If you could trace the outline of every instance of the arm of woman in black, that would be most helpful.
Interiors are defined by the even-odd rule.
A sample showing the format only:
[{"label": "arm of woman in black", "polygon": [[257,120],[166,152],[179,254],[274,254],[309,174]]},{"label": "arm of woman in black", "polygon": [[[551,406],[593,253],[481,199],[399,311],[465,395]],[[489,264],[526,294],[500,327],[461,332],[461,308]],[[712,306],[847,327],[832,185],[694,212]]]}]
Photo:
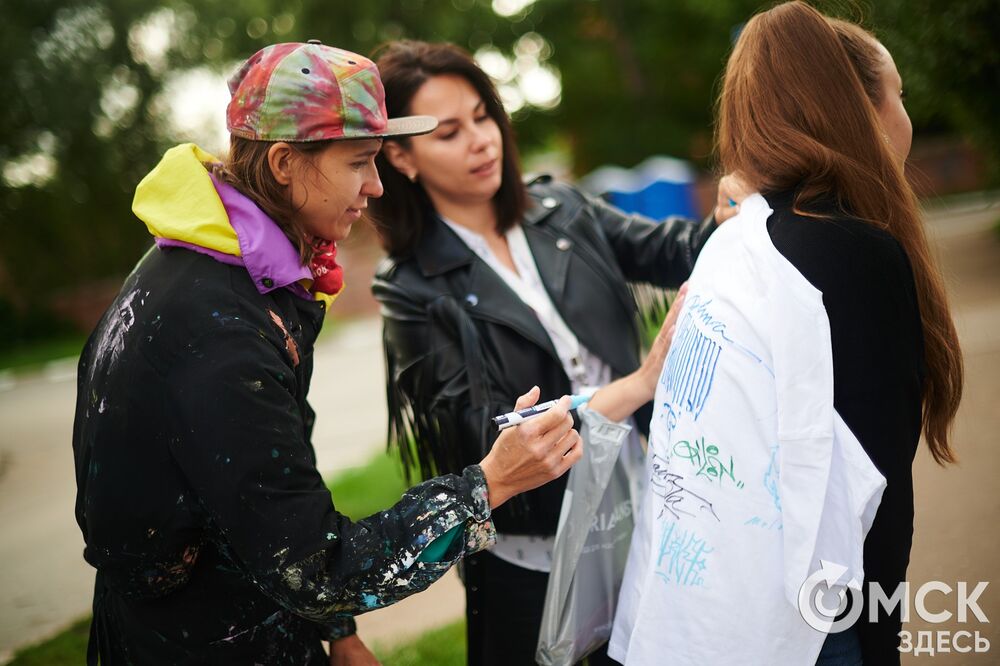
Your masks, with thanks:
[{"label": "arm of woman in black", "polygon": [[666,288],[677,288],[689,277],[699,253],[716,227],[714,215],[700,222],[680,217],[670,217],[659,222],[637,214],[627,214],[597,198],[588,201],[590,212],[598,222],[613,250],[621,270],[630,282],[643,282]]},{"label": "arm of woman in black", "polygon": [[[701,222],[674,216],[659,221],[637,214],[625,213],[597,197],[590,196],[567,184],[551,181],[535,187],[551,188],[551,194],[564,205],[578,207],[569,213],[576,224],[587,223],[592,229],[580,229],[585,233],[596,233],[605,241],[611,252],[611,256],[628,282],[646,283],[665,288],[676,288],[687,279],[702,248],[723,216],[730,217],[728,209],[717,221],[715,213]],[[735,185],[729,185],[730,189],[736,194]],[[741,189],[736,195],[742,198],[744,194]],[[539,189],[542,196],[547,194],[544,189]]]}]

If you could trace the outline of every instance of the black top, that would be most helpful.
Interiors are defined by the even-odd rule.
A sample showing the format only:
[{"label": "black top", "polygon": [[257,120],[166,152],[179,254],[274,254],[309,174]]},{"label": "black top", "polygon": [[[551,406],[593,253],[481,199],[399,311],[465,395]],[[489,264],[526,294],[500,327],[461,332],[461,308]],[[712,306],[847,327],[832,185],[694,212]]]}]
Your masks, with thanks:
[{"label": "black top", "polygon": [[[87,343],[81,357],[73,441],[78,489],[76,515],[86,542],[85,559],[97,569],[90,661],[105,664],[327,664],[320,640],[340,637],[353,630],[353,614],[386,605],[429,586],[462,554],[485,547],[486,490],[479,467],[418,485],[393,507],[356,523],[337,512],[316,466],[310,436],[314,416],[306,400],[311,375],[313,344],[324,317],[321,305],[280,289],[261,295],[246,270],[185,249],[153,250],[141,261]],[[427,544],[463,522],[467,530],[440,562],[413,562]]]},{"label": "black top", "polygon": [[[832,215],[822,219],[793,214],[791,193],[765,196],[774,212],[766,224],[773,244],[822,295],[831,328],[834,382],[834,406],[888,483],[864,547],[865,582],[877,581],[890,596],[906,574],[912,540],[913,514],[912,463],[920,435],[922,386],[924,374],[923,335],[911,265],[901,245],[885,230],[835,211],[831,205],[819,207]],[[866,607],[858,624],[865,664],[899,663],[900,616],[898,610],[889,618],[883,612],[878,623],[867,623],[868,588],[865,584]]]}]

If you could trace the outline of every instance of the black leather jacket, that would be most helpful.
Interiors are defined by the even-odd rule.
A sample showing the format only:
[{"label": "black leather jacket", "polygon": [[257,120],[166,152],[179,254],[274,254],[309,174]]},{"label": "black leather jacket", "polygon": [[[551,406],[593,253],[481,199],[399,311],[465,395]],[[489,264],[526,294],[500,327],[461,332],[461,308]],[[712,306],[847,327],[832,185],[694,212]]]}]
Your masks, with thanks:
[{"label": "black leather jacket", "polygon": [[[538,384],[542,401],[570,393],[570,384],[548,335],[531,309],[431,211],[426,213],[434,218],[412,256],[386,259],[376,274],[372,290],[382,306],[388,386],[390,444],[399,447],[405,461],[419,464],[425,477],[481,461],[498,435],[489,418],[512,409],[514,398]],[[583,346],[607,363],[616,377],[632,372],[640,365],[637,307],[628,283],[645,283],[663,287],[677,287],[689,276],[698,253],[715,227],[711,218],[700,224],[679,218],[660,222],[624,213],[563,183],[542,176],[529,184],[529,206],[522,225],[543,282],[558,311]],[[566,479],[561,479],[512,500],[492,514],[499,533],[552,535],[555,531]]]}]

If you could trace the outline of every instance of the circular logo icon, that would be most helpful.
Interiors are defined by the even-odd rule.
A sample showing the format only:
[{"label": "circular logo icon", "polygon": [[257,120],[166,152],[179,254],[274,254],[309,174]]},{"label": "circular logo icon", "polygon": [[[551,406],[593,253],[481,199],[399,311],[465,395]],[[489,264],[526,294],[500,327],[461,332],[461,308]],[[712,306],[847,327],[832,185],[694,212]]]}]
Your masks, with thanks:
[{"label": "circular logo icon", "polygon": [[[860,583],[853,577],[846,585],[837,583],[848,569],[844,566],[821,560],[821,568],[809,576],[800,587],[798,593],[798,609],[802,617],[811,628],[826,633],[839,633],[851,627],[859,619],[862,612],[862,596]],[[846,611],[849,604],[851,609],[842,617],[838,617]],[[847,599],[850,594],[850,604]]]}]

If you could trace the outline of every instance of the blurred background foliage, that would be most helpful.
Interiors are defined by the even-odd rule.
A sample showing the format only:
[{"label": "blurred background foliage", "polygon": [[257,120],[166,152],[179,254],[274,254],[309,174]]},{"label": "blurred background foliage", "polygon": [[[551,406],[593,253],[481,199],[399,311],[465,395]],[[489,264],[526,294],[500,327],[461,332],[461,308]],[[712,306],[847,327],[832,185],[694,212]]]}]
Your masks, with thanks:
[{"label": "blurred background foliage", "polygon": [[[578,176],[606,163],[630,166],[653,154],[669,154],[711,167],[713,101],[722,67],[738,27],[765,4],[752,0],[370,0],[364,2],[175,0],[5,0],[0,33],[0,60],[8,90],[0,114],[0,350],[35,338],[63,334],[78,325],[90,294],[111,290],[151,243],[145,229],[129,212],[133,188],[171,143],[198,138],[215,150],[225,149],[218,131],[227,97],[217,82],[241,60],[268,43],[314,38],[366,54],[385,41],[401,38],[453,41],[476,53],[481,63],[499,82],[525,154],[556,154]],[[857,20],[874,30],[894,54],[908,91],[908,106],[918,134],[960,136],[975,144],[985,158],[993,184],[1000,173],[1000,126],[998,122],[1000,3],[995,0],[879,0],[814,3],[823,11]]]}]

